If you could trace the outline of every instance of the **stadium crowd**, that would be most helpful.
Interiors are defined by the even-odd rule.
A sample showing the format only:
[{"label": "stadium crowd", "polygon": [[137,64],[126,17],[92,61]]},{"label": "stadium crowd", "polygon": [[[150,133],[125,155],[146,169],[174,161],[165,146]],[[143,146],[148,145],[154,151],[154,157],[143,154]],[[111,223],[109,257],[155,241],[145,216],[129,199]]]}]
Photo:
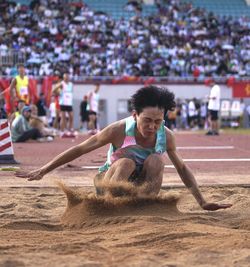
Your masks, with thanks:
[{"label": "stadium crowd", "polygon": [[[107,14],[91,10],[84,2],[76,2],[53,0],[32,0],[29,6],[22,5],[6,0],[2,0],[0,6],[0,50],[2,54],[11,49],[27,54],[27,66],[29,70],[29,75],[39,76],[63,73],[67,69],[73,77],[90,76],[120,76],[124,75],[137,76],[161,76],[194,77],[198,79],[207,76],[220,76],[233,75],[237,77],[250,76],[250,19],[245,17],[235,19],[228,17],[219,17],[198,8],[194,8],[191,4],[178,0],[170,0],[156,1],[158,13],[148,17],[142,17],[139,12],[129,20],[122,19],[115,20]],[[10,76],[13,71],[12,67],[0,67],[0,74]]]}]

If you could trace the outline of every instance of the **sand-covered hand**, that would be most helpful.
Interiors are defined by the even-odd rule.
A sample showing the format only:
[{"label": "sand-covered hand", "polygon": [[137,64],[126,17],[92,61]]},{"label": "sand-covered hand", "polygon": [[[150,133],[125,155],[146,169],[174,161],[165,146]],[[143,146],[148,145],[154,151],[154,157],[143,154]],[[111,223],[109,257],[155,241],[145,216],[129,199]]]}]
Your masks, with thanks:
[{"label": "sand-covered hand", "polygon": [[30,171],[17,171],[15,174],[16,177],[22,178],[26,178],[30,181],[34,180],[38,180],[42,179],[44,175],[42,171],[40,170],[42,169],[36,169],[38,170]]},{"label": "sand-covered hand", "polygon": [[233,205],[231,204],[226,204],[210,203],[204,203],[206,204],[202,205],[202,208],[205,210],[211,211],[215,211],[219,209],[224,209],[229,208]]}]

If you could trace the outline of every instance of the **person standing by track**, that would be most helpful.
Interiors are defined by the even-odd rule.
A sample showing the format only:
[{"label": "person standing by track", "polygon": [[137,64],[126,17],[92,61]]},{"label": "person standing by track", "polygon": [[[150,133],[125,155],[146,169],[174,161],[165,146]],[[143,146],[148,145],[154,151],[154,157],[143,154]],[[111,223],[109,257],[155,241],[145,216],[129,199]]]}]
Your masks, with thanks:
[{"label": "person standing by track", "polygon": [[53,90],[53,94],[55,94],[59,96],[60,114],[60,130],[63,137],[63,134],[67,134],[68,131],[72,133],[74,131],[73,126],[73,84],[70,80],[69,73],[68,74],[67,72],[63,74],[63,79],[60,83],[55,86]]},{"label": "person standing by track", "polygon": [[27,75],[26,74],[25,66],[22,64],[21,63],[18,67],[18,75],[13,78],[10,85],[11,104],[12,108],[12,113],[14,110],[16,105],[16,101],[17,102],[20,100],[24,101],[25,105],[29,105],[30,103],[30,97],[31,95],[29,89],[29,79]]}]

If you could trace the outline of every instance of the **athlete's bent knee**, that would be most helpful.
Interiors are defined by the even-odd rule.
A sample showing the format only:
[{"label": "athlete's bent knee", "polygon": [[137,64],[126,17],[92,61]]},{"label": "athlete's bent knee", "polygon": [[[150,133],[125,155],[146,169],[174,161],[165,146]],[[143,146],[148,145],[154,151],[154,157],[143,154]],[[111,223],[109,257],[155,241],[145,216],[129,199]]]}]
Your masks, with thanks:
[{"label": "athlete's bent knee", "polygon": [[162,156],[163,155],[156,154],[153,154],[149,155],[145,161],[144,165],[150,168],[152,168],[160,170],[164,168],[164,160]]},{"label": "athlete's bent knee", "polygon": [[118,160],[114,163],[116,163],[116,167],[120,167],[118,168],[123,169],[127,171],[134,171],[134,170],[136,166],[134,161],[130,159],[126,158],[123,158]]}]

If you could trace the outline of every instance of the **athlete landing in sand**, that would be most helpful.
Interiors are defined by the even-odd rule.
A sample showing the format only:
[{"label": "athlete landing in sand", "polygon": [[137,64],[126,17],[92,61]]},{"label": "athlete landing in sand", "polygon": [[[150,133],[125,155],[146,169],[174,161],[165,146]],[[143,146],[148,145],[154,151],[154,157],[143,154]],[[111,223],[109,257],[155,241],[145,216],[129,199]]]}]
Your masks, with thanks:
[{"label": "athlete landing in sand", "polygon": [[16,172],[16,176],[26,178],[29,180],[38,180],[51,171],[58,167],[107,144],[110,144],[107,161],[99,170],[99,174],[95,178],[95,182],[97,195],[102,195],[107,188],[101,187],[99,182],[102,181],[106,184],[112,184],[112,188],[117,182],[117,188],[121,181],[129,182],[135,189],[142,190],[141,194],[154,196],[158,194],[162,185],[164,166],[164,162],[163,153],[166,152],[174,165],[182,181],[191,192],[201,207],[206,210],[216,210],[231,207],[231,204],[208,203],[201,194],[196,181],[190,169],[183,161],[176,151],[175,138],[173,132],[164,126],[164,116],[166,112],[175,108],[174,94],[170,92],[166,89],[154,86],[148,86],[140,89],[132,96],[131,100],[133,107],[133,112],[131,117],[113,123],[105,128],[100,132],[80,144],[73,147],[60,154],[45,165],[36,170],[28,172],[22,171]]}]

